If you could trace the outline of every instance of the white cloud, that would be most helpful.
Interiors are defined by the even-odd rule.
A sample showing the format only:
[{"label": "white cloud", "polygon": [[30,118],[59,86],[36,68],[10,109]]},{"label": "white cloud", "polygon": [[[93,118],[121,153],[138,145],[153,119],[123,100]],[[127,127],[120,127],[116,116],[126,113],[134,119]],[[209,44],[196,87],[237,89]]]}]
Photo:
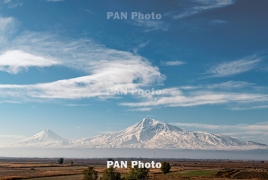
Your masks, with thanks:
[{"label": "white cloud", "polygon": [[233,0],[184,0],[186,1],[182,1],[180,5],[179,3],[179,6],[186,7],[184,10],[179,13],[171,12],[168,14],[175,19],[180,19],[197,14],[202,13],[203,11],[212,9],[225,7],[230,5],[234,4],[235,1]]},{"label": "white cloud", "polygon": [[186,63],[183,62],[181,61],[161,61],[161,65],[164,66],[178,66]]},{"label": "white cloud", "polygon": [[225,62],[217,65],[213,67],[209,70],[208,69],[207,74],[211,75],[213,77],[222,77],[234,75],[249,71],[255,68],[257,65],[261,60],[259,59],[255,59],[251,60],[240,60],[228,62]]},{"label": "white cloud", "polygon": [[0,71],[4,71],[15,74],[24,69],[26,69],[29,67],[34,67],[32,66],[39,67],[46,67],[58,64],[60,64],[55,61],[50,59],[37,56],[24,52],[20,50],[10,50],[0,55]]}]

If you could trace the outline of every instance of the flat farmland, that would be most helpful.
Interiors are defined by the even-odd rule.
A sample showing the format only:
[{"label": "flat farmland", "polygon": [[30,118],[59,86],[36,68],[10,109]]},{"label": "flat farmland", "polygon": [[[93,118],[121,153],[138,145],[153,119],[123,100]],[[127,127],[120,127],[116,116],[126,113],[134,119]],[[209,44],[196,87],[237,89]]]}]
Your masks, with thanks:
[{"label": "flat farmland", "polygon": [[[185,180],[196,179],[202,180],[211,179],[219,180],[238,179],[258,179],[263,180],[268,179],[268,162],[264,161],[241,161],[219,160],[201,160],[179,159],[154,159],[155,162],[168,161],[171,165],[171,169],[170,173],[163,175],[159,169],[150,169],[150,179],[158,180],[181,179]],[[24,179],[41,180],[83,180],[83,171],[89,166],[93,166],[101,178],[103,173],[106,168],[106,163],[107,159],[65,159],[64,164],[57,164],[57,158],[4,158],[0,160],[0,180]],[[121,169],[117,168],[116,171],[120,172],[123,178],[129,171],[129,168],[125,169]],[[120,161],[130,161],[133,159],[113,159]],[[153,159],[138,159],[144,162],[149,162]],[[73,165],[70,163],[73,162]]]}]

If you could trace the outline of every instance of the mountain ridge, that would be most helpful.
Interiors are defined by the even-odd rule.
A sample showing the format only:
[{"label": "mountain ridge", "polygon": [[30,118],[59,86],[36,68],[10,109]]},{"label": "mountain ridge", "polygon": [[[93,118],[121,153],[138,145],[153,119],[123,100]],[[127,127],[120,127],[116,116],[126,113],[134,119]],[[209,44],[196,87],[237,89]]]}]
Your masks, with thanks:
[{"label": "mountain ridge", "polygon": [[11,147],[19,147],[23,146],[28,147],[34,146],[41,147],[53,147],[76,148],[137,148],[160,149],[182,149],[205,150],[243,150],[264,149],[268,149],[267,145],[251,141],[244,142],[229,136],[223,135],[213,134],[205,132],[197,132],[185,131],[178,127],[155,119],[144,118],[143,120],[129,127],[119,131],[95,136],[74,141],[66,139],[47,129],[31,137],[11,145]]}]

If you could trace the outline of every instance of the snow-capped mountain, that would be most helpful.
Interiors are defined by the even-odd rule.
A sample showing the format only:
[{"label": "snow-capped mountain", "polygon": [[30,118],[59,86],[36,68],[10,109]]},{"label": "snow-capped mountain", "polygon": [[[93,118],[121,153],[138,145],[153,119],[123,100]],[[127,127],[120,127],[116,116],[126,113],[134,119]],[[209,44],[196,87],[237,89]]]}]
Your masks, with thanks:
[{"label": "snow-capped mountain", "polygon": [[31,137],[15,143],[10,145],[9,147],[56,147],[60,146],[69,145],[71,144],[71,141],[62,137],[58,135],[52,131],[48,129],[46,129]]},{"label": "snow-capped mountain", "polygon": [[228,136],[207,133],[205,132],[195,132],[185,131],[175,126],[162,122],[152,119],[145,118],[140,122],[133,125],[125,129],[118,132],[105,134],[89,138],[84,139],[74,142],[77,146],[81,147],[100,148],[147,148],[170,149],[192,149],[215,150],[240,150],[263,149],[268,149],[268,146],[263,144],[252,142],[244,142]]},{"label": "snow-capped mountain", "polygon": [[145,118],[140,122],[133,125],[123,130],[117,132],[100,135],[75,141],[71,141],[62,137],[47,129],[31,137],[13,144],[8,147],[52,147],[75,148],[128,148],[171,149],[182,149],[205,150],[245,150],[264,149],[268,149],[267,145],[250,141],[246,142],[233,138],[229,136],[206,133],[207,132],[195,132],[185,131],[176,126],[152,119]]}]

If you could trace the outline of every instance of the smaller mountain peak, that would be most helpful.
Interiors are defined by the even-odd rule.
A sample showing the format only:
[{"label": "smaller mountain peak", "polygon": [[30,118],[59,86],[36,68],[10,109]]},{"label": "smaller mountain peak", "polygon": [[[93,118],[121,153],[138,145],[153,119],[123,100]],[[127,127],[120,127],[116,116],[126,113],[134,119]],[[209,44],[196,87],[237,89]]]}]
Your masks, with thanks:
[{"label": "smaller mountain peak", "polygon": [[44,130],[39,133],[48,134],[54,133],[52,130],[48,129],[44,129]]}]

